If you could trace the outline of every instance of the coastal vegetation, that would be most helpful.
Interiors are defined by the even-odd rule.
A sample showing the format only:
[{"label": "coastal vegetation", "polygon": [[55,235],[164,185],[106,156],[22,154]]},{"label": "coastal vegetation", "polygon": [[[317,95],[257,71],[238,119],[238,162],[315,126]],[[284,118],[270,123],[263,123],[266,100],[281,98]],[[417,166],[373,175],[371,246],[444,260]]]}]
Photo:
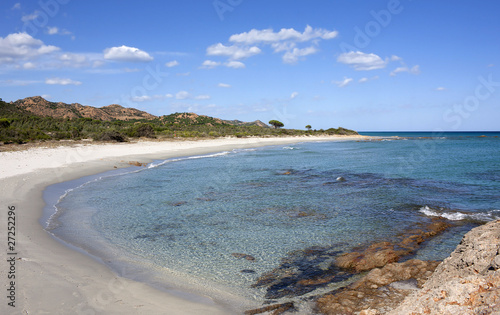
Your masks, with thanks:
[{"label": "coastal vegetation", "polygon": [[279,121],[271,127],[259,121],[248,123],[235,120],[230,121],[192,113],[175,113],[158,117],[135,109],[124,108],[119,105],[112,105],[101,108],[80,105],[49,102],[40,97],[32,97],[9,103],[0,100],[0,142],[6,144],[53,140],[74,140],[91,139],[95,141],[113,141],[122,142],[127,141],[131,138],[155,138],[159,139],[174,138],[212,138],[232,136],[237,137],[264,136],[324,135],[345,135],[358,134],[355,131],[343,128],[335,128],[316,130],[282,129],[283,124]]}]

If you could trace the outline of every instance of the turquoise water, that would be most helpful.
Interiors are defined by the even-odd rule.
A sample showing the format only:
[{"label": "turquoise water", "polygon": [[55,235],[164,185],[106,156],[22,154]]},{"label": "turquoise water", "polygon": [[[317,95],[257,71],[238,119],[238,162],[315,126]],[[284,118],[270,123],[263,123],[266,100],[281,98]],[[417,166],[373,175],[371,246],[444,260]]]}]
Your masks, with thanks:
[{"label": "turquoise water", "polygon": [[213,288],[208,294],[216,296],[228,292],[245,300],[261,302],[264,298],[265,290],[250,287],[258,277],[276,267],[290,253],[312,247],[329,246],[340,252],[378,240],[388,240],[421,222],[428,222],[432,217],[443,216],[455,224],[453,228],[424,245],[415,257],[423,259],[444,259],[455,247],[466,232],[478,224],[500,218],[500,133],[447,133],[438,135],[429,133],[381,134],[372,134],[383,137],[380,141],[299,143],[292,145],[228,151],[210,155],[180,158],[154,162],[146,168],[98,178],[66,192],[57,205],[58,213],[50,219],[48,230],[56,236],[101,258],[123,275],[164,287],[197,287],[201,292]]}]

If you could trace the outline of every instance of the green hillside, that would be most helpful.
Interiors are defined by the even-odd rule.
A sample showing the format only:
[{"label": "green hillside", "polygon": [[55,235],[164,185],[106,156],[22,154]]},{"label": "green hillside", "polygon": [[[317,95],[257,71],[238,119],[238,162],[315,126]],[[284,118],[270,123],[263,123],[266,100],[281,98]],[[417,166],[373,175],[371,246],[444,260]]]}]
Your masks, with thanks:
[{"label": "green hillside", "polygon": [[71,140],[92,139],[96,141],[126,141],[130,138],[144,137],[151,138],[198,138],[234,136],[238,137],[259,136],[309,135],[330,134],[358,134],[354,131],[342,128],[314,131],[308,131],[292,129],[273,129],[259,121],[252,123],[245,123],[238,121],[224,121],[220,119],[191,113],[178,113],[147,119],[117,120],[102,120],[90,118],[56,118],[47,116],[43,117],[18,107],[13,103],[7,103],[0,100],[0,140],[3,144],[53,140]]}]

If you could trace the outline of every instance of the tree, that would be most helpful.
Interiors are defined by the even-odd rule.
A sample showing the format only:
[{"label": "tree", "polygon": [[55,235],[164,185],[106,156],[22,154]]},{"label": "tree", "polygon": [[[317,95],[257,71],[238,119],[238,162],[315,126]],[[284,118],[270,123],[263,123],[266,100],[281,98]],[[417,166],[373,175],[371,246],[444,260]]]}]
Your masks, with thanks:
[{"label": "tree", "polygon": [[312,127],[310,126],[312,125],[306,125],[305,128],[309,130],[307,131],[310,131]]},{"label": "tree", "polygon": [[275,129],[283,127],[285,125],[281,122],[276,120],[270,120],[269,123],[270,125],[274,126]]}]

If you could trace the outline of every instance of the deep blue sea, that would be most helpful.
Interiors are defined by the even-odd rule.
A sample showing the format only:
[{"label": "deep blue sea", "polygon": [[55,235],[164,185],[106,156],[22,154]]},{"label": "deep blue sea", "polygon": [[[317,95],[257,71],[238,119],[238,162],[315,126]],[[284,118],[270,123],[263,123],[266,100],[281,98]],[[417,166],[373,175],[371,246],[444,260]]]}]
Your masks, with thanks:
[{"label": "deep blue sea", "polygon": [[244,301],[261,302],[264,298],[264,289],[250,287],[258,277],[278,266],[284,257],[293,252],[316,246],[334,246],[340,253],[377,240],[388,240],[438,215],[453,223],[453,227],[422,246],[415,258],[441,260],[450,254],[468,230],[489,220],[500,219],[500,133],[401,133],[361,133],[382,138],[371,141],[314,142],[227,151],[209,155],[184,157],[155,162],[144,168],[132,168],[122,173],[109,173],[69,188],[56,205],[58,213],[49,220],[47,229],[57,237],[100,258],[122,275],[164,288],[180,288],[210,295],[222,300],[240,299]]}]

